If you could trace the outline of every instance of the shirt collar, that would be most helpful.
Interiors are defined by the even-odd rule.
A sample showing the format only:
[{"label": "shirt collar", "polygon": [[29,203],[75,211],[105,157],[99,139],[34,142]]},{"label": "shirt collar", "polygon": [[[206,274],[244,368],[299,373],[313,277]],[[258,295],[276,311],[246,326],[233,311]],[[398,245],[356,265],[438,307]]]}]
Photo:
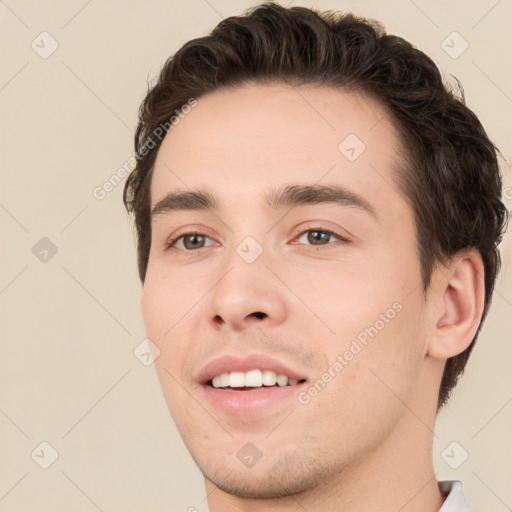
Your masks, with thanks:
[{"label": "shirt collar", "polygon": [[440,512],[470,512],[464,495],[462,482],[457,480],[447,480],[445,481],[439,481],[438,484],[439,489],[443,495],[447,496],[444,503],[439,511]]}]

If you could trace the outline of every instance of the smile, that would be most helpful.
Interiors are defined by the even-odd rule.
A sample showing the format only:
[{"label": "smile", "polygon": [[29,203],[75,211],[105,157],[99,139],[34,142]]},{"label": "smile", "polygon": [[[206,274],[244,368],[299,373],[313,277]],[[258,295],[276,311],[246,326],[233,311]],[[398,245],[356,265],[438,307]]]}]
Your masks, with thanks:
[{"label": "smile", "polygon": [[244,355],[227,354],[211,361],[201,369],[195,379],[199,385],[204,400],[215,410],[230,415],[253,415],[265,413],[277,413],[294,400],[307,381],[306,375],[299,369],[294,369],[270,356],[259,354]]},{"label": "smile", "polygon": [[288,386],[292,386],[301,381],[287,377],[287,375],[279,374],[272,370],[265,370],[255,369],[247,372],[235,371],[224,373],[214,376],[210,383],[215,388],[222,388],[234,390],[243,390],[259,388],[266,386],[270,387],[276,385],[281,387]]}]

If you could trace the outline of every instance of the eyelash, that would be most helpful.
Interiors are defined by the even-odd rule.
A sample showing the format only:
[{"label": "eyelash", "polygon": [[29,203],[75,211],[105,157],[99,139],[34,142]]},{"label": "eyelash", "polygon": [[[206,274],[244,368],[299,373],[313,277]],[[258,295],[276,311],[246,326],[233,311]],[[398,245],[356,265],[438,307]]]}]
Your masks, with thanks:
[{"label": "eyelash", "polygon": [[[304,229],[294,238],[299,238],[303,235],[309,232],[318,231],[338,238],[340,242],[344,243],[348,243],[349,241],[346,237],[337,232],[316,226],[305,226],[306,229]],[[177,242],[182,238],[189,235],[197,235],[209,238],[206,234],[195,231],[190,231],[183,233],[179,233],[165,243],[165,250],[169,250],[174,249]],[[297,244],[300,245],[310,245],[311,247],[315,247],[320,250],[323,250],[325,246],[333,245],[331,242],[326,244],[321,244],[316,246],[312,244]],[[192,250],[188,249],[177,249],[184,251],[188,253],[192,253],[198,250],[206,247],[199,247],[199,249]]]}]

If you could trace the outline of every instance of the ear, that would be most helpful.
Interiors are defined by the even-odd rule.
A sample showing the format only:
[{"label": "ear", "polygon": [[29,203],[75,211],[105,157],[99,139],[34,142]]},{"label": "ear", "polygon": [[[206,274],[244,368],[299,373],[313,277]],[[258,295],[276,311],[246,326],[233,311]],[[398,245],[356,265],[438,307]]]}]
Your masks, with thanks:
[{"label": "ear", "polygon": [[432,298],[434,304],[432,322],[432,333],[429,344],[427,354],[434,358],[447,359],[461,353],[470,345],[478,329],[483,311],[485,295],[484,268],[480,253],[474,249],[457,254],[447,266],[439,266],[437,275],[433,279]]}]

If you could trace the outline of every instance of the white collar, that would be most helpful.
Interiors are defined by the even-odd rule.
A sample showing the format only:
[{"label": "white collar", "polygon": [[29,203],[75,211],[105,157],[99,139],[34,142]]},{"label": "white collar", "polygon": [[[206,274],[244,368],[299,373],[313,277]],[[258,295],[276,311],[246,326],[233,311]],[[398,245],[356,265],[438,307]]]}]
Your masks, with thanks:
[{"label": "white collar", "polygon": [[445,481],[439,481],[438,486],[442,494],[447,496],[446,499],[439,512],[470,512],[464,495],[462,482],[457,480],[447,480]]}]

